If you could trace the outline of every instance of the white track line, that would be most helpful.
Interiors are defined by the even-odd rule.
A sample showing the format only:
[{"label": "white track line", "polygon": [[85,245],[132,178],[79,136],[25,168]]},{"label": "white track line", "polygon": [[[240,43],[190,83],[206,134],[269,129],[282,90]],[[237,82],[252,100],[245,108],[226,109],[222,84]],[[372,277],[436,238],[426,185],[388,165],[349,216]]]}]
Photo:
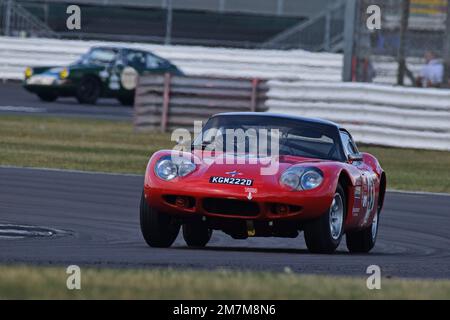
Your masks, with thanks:
[{"label": "white track line", "polygon": [[450,196],[450,194],[448,193],[438,193],[434,192],[418,191],[399,190],[388,189],[387,191],[391,193],[400,193],[404,194],[421,195],[425,195],[442,196]]},{"label": "white track line", "polygon": [[0,106],[0,111],[5,112],[19,112],[38,113],[43,113],[47,112],[47,109],[45,108],[34,107],[16,106]]},{"label": "white track line", "polygon": [[118,176],[139,177],[143,177],[144,174],[141,175],[137,174],[116,173],[106,172],[90,171],[86,171],[70,169],[44,168],[46,167],[22,167],[16,166],[0,165],[0,169],[20,169],[38,171],[48,171],[57,172],[74,173],[92,175],[103,175]]}]

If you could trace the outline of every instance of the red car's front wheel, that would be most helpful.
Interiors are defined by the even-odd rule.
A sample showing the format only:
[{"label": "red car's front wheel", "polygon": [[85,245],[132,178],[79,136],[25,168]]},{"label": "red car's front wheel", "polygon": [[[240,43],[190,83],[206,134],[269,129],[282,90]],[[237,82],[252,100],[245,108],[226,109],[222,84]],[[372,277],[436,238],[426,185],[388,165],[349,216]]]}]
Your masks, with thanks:
[{"label": "red car's front wheel", "polygon": [[180,228],[180,224],[169,215],[159,212],[148,204],[143,191],[141,198],[140,207],[140,219],[141,231],[145,240],[150,247],[170,247],[178,236]]},{"label": "red car's front wheel", "polygon": [[380,210],[379,209],[374,217],[372,224],[368,227],[364,229],[347,233],[346,238],[347,247],[351,253],[366,253],[370,251],[375,245],[378,231],[379,215]]},{"label": "red car's front wheel", "polygon": [[183,237],[187,245],[191,247],[205,247],[211,238],[212,234],[212,229],[209,228],[205,222],[199,221],[195,221],[193,222],[189,222],[184,224],[182,228],[183,233]]},{"label": "red car's front wheel", "polygon": [[305,226],[304,235],[306,244],[310,252],[317,253],[333,253],[339,245],[343,235],[344,223],[346,208],[346,200],[345,193],[341,185],[339,184],[335,193],[330,207],[327,213],[323,214],[320,218],[309,223]]}]

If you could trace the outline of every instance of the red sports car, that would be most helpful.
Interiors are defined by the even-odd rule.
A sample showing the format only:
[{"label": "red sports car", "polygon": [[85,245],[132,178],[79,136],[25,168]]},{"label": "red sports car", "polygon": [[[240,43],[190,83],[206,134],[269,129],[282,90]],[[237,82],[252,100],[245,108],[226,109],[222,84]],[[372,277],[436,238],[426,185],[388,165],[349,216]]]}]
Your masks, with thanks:
[{"label": "red sports car", "polygon": [[183,236],[188,246],[203,247],[208,243],[214,230],[220,230],[236,239],[245,239],[249,237],[284,237],[295,238],[302,230],[309,250],[316,253],[331,253],[335,251],[345,233],[347,247],[350,252],[369,252],[374,246],[377,238],[378,224],[386,189],[386,175],[375,157],[367,153],[360,153],[348,131],[334,123],[323,120],[268,113],[224,113],[211,117],[192,143],[184,141],[184,150],[164,150],[156,152],[148,163],[140,207],[141,230],[146,241],[151,247],[170,247],[182,228]]}]

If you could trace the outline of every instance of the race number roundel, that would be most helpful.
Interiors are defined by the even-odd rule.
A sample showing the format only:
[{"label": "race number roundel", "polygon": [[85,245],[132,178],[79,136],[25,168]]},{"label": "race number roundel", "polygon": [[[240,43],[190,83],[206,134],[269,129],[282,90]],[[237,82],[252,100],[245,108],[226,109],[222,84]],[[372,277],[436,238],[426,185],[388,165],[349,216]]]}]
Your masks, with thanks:
[{"label": "race number roundel", "polygon": [[127,90],[132,90],[136,88],[138,79],[138,73],[134,68],[130,67],[126,67],[122,72],[121,77],[121,83],[123,88]]},{"label": "race number roundel", "polygon": [[370,212],[372,211],[374,207],[376,194],[375,193],[375,182],[373,177],[372,176],[368,176],[368,209]]}]

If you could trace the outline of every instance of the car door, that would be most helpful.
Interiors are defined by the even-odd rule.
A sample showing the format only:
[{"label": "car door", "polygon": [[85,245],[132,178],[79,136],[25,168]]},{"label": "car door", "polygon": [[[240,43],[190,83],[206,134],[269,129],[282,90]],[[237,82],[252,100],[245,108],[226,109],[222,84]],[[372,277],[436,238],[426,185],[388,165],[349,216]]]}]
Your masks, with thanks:
[{"label": "car door", "polygon": [[352,210],[353,216],[358,218],[355,222],[357,225],[362,226],[366,225],[370,219],[375,209],[376,197],[376,184],[377,176],[369,165],[364,162],[363,158],[350,134],[346,130],[341,130],[340,134],[344,149],[344,151],[350,164],[358,170],[359,180],[358,178],[354,193],[354,202]]}]

